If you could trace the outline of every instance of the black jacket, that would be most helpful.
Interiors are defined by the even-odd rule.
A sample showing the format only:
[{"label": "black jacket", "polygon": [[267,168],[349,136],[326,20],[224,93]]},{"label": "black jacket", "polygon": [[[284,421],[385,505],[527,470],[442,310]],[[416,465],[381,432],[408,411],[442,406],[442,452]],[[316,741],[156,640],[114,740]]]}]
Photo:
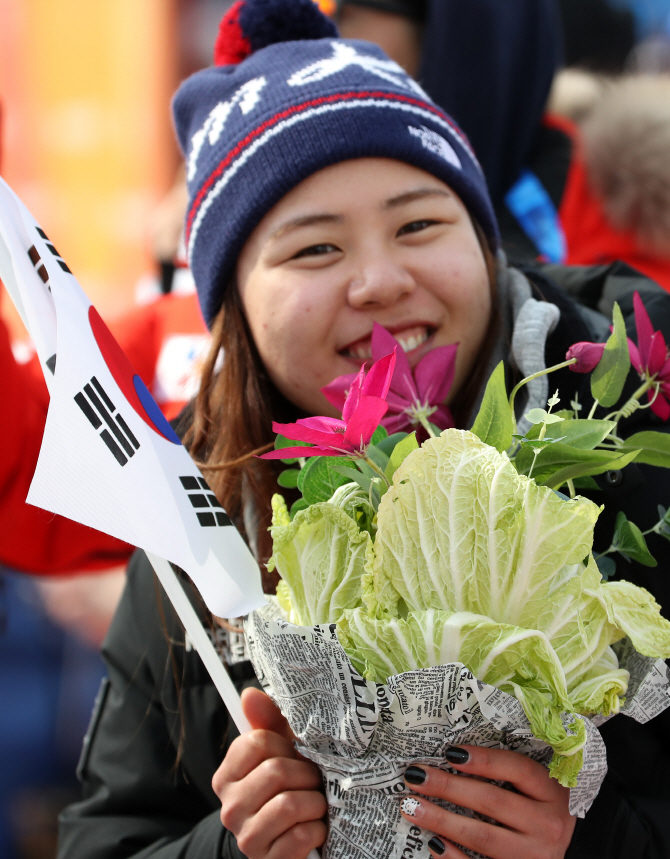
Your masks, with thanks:
[{"label": "black jacket", "polygon": [[[137,551],[129,566],[127,587],[102,651],[108,670],[85,742],[79,769],[84,800],[62,814],[59,859],[213,859],[241,857],[234,838],[219,822],[219,805],[210,781],[237,733],[196,653],[186,649],[183,628],[154,578],[145,555]],[[645,726],[621,715],[600,728],[607,747],[609,769],[601,791],[585,819],[578,821],[567,859],[664,859],[670,855],[670,709]],[[601,481],[609,503],[624,509],[644,529],[657,502],[670,506],[670,481],[662,470],[632,465],[623,476]],[[577,281],[593,290],[587,298],[595,308],[620,287],[619,300],[628,319],[632,312],[632,286],[647,290],[653,322],[670,337],[670,297],[622,269],[610,268],[583,273]],[[559,363],[571,342],[594,337],[592,319],[539,271],[530,273],[536,293],[560,305],[562,319],[547,343],[547,363]],[[626,578],[653,591],[668,613],[670,606],[670,543],[660,539],[651,547],[660,564],[655,570],[619,561],[618,570]],[[579,390],[580,402],[588,403],[588,380],[566,370],[552,377],[565,402]],[[249,662],[229,669],[239,687],[255,683]],[[631,418],[631,432],[642,428],[641,420],[661,430],[648,409]],[[193,604],[200,605],[193,591]]]}]

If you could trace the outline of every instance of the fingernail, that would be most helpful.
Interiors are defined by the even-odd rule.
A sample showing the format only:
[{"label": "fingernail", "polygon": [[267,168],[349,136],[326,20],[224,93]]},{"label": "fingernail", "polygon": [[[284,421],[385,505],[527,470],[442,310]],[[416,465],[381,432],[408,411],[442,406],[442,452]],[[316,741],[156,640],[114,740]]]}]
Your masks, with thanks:
[{"label": "fingernail", "polygon": [[420,801],[416,797],[408,796],[403,799],[400,807],[402,812],[410,817],[417,818],[422,817],[425,811]]},{"label": "fingernail", "polygon": [[439,838],[437,836],[433,836],[428,842],[428,846],[431,851],[439,855],[443,855],[446,850],[446,846],[444,842]]},{"label": "fingernail", "polygon": [[461,765],[467,763],[470,757],[469,753],[465,749],[458,747],[450,747],[445,753],[446,758],[449,763]]},{"label": "fingernail", "polygon": [[410,766],[405,772],[404,777],[406,782],[413,785],[419,785],[424,783],[427,777],[427,774],[425,770],[417,766]]}]

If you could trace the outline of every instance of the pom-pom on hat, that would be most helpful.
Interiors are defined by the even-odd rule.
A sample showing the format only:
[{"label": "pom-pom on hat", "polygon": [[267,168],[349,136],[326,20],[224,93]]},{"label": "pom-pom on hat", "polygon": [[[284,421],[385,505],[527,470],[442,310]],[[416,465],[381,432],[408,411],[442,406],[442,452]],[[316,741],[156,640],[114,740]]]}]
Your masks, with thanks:
[{"label": "pom-pom on hat", "polygon": [[314,0],[238,0],[223,17],[215,49],[216,66],[194,74],[178,90],[173,105],[176,129],[186,160],[189,201],[185,230],[186,246],[204,317],[211,326],[233,274],[237,256],[252,231],[274,204],[304,179],[323,168],[342,161],[364,157],[394,158],[428,171],[452,187],[481,226],[493,251],[498,246],[498,230],[482,171],[463,132],[394,61],[373,43],[338,38],[334,23],[320,11]]}]

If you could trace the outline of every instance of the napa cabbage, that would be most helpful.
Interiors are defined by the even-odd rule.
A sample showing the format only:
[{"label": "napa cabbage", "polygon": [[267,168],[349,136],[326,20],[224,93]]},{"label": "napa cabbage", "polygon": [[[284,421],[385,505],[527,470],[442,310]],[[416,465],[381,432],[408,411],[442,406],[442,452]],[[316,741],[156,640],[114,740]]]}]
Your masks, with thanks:
[{"label": "napa cabbage", "polygon": [[603,582],[592,556],[593,529],[601,508],[583,497],[568,499],[517,472],[508,458],[467,431],[451,429],[411,453],[394,473],[392,484],[381,500],[376,518],[361,528],[350,500],[356,489],[340,487],[338,497],[302,510],[291,522],[283,502],[276,501],[272,532],[274,549],[271,561],[283,579],[277,596],[290,621],[301,624],[337,623],[338,636],[356,669],[367,678],[381,683],[396,673],[461,661],[479,679],[513,695],[521,702],[535,735],[555,750],[550,770],[563,784],[574,786],[581,764],[581,752],[586,740],[584,723],[570,714],[610,716],[618,712],[628,685],[628,672],[620,668],[612,645],[627,636],[641,655],[670,658],[670,624],[660,615],[659,606],[648,592],[627,582]]}]

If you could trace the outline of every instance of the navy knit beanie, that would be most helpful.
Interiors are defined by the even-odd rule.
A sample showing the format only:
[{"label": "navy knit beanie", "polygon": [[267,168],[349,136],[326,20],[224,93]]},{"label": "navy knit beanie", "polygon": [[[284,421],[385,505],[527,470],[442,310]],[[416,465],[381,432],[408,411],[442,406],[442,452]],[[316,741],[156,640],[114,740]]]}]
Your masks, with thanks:
[{"label": "navy knit beanie", "polygon": [[205,319],[210,326],[219,310],[242,246],[261,219],[285,194],[316,171],[342,161],[364,157],[394,158],[422,169],[441,179],[459,195],[475,220],[481,225],[493,251],[498,246],[498,230],[482,171],[463,132],[401,68],[372,43],[339,39],[334,25],[311,0],[238,0],[223,18],[215,50],[215,66],[197,73],[183,83],[172,102],[177,133],[186,159],[189,197],[185,233],[187,252]]}]

